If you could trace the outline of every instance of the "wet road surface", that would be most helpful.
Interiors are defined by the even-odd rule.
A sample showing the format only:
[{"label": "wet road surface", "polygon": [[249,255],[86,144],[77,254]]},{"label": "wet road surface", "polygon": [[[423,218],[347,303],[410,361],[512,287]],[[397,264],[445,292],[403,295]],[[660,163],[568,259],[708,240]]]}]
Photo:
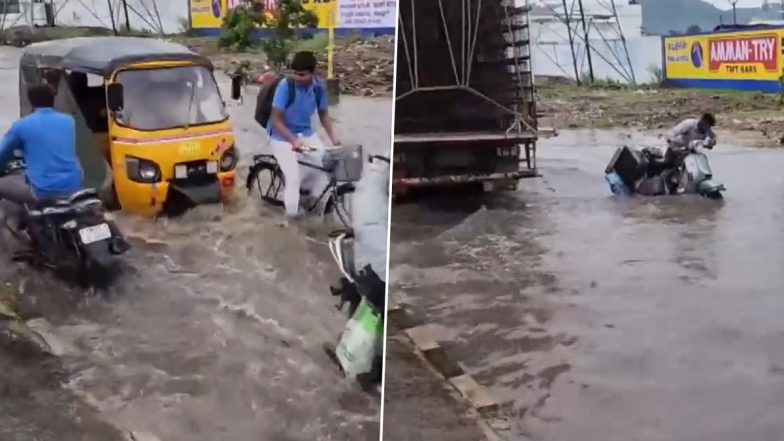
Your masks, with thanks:
[{"label": "wet road surface", "polygon": [[[657,145],[655,138],[643,136],[631,140],[612,132],[566,133],[540,144],[540,164],[544,179],[523,181],[518,192],[491,198],[432,199],[418,204],[398,205],[393,209],[390,301],[404,301],[423,314],[446,349],[503,403],[501,412],[511,419],[511,429],[502,434],[510,440],[561,441],[685,441],[784,440],[784,421],[779,417],[784,401],[784,335],[781,324],[784,253],[780,245],[784,239],[784,175],[784,151],[747,149],[721,145],[709,155],[716,178],[727,185],[724,204],[687,196],[670,198],[618,200],[611,197],[601,174],[615,148],[623,143]],[[385,421],[396,418],[388,412]]]},{"label": "wet road surface", "polygon": [[469,416],[468,404],[460,398],[455,390],[425,366],[425,362],[415,354],[415,350],[402,333],[391,331],[387,339],[386,352],[386,371],[384,404],[384,414],[393,415],[394,419],[385,419],[383,441],[477,441],[483,439],[483,434],[474,417]]},{"label": "wet road surface", "polygon": [[[49,393],[95,407],[94,417],[122,429],[153,433],[163,441],[268,440],[369,440],[378,439],[380,398],[365,394],[351,381],[343,379],[322,349],[322,344],[334,341],[346,322],[345,313],[336,311],[327,287],[339,277],[326,246],[326,235],[333,227],[314,221],[301,228],[280,228],[281,212],[241,196],[237,206],[224,213],[209,208],[191,213],[182,219],[153,222],[120,215],[117,222],[136,246],[127,257],[130,271],[113,291],[99,297],[66,289],[54,278],[17,265],[3,270],[6,279],[24,286],[23,302],[31,315],[43,315],[50,323],[63,355],[57,365],[40,376],[51,381],[31,386],[30,391],[4,403],[15,409],[28,409],[39,417],[0,414],[0,426],[10,429],[27,424],[45,440],[50,421],[69,417],[69,409],[56,405],[30,406],[30,394]],[[369,152],[388,155],[391,101],[343,97],[335,113],[338,130],[345,144],[362,143]],[[255,92],[250,91],[244,105],[229,107],[243,158],[239,167],[245,173],[250,155],[264,151],[262,130],[252,120]],[[14,85],[0,90],[8,109],[0,122],[4,130],[18,115],[15,50],[1,49],[3,83]],[[62,440],[111,439],[78,421],[60,431]],[[225,90],[226,78],[218,78]],[[24,365],[25,359],[9,360]]]}]

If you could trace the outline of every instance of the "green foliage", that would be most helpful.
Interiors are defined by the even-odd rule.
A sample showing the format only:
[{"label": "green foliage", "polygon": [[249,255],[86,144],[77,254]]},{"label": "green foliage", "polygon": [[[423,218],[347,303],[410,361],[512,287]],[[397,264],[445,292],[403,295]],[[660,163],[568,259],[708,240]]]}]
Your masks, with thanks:
[{"label": "green foliage", "polygon": [[274,68],[279,68],[283,67],[296,44],[298,38],[297,34],[297,30],[301,28],[315,28],[318,24],[318,17],[311,11],[305,9],[302,4],[301,0],[280,0],[278,14],[274,19],[268,21],[267,25],[273,31],[271,36],[261,43],[262,49],[266,55],[268,63]]},{"label": "green foliage", "polygon": [[293,44],[292,40],[280,38],[272,37],[261,42],[261,47],[267,58],[267,63],[274,69],[279,69],[285,65],[292,50]]},{"label": "green foliage", "polygon": [[686,33],[689,34],[701,33],[702,32],[702,28],[698,25],[696,24],[692,24],[687,28]]},{"label": "green foliage", "polygon": [[257,1],[248,1],[242,6],[236,7],[230,11],[224,19],[219,45],[222,48],[244,51],[254,45],[253,34],[258,27],[264,26],[272,31],[270,36],[259,44],[267,57],[267,62],[272,66],[278,68],[285,65],[291,52],[295,47],[298,39],[297,30],[301,28],[315,28],[318,23],[318,17],[311,11],[305,9],[301,0],[280,0],[278,10],[274,17],[269,17],[264,13],[263,2]]},{"label": "green foliage", "polygon": [[219,47],[244,51],[253,45],[253,33],[257,27],[265,24],[265,18],[261,3],[250,2],[244,5],[236,7],[229,11],[224,20],[222,26],[222,32],[219,42]]}]

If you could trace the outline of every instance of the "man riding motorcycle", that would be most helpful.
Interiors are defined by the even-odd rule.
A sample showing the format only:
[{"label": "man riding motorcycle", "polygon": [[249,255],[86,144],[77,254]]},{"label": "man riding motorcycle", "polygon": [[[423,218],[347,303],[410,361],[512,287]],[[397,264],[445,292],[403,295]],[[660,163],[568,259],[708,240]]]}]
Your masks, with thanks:
[{"label": "man riding motorcycle", "polygon": [[[55,95],[51,86],[46,84],[28,87],[27,96],[34,111],[13,124],[0,142],[0,170],[5,170],[18,153],[22,154],[26,170],[25,174],[13,174],[0,178],[0,209],[5,217],[6,226],[17,232],[22,230],[22,224],[24,220],[25,206],[30,206],[46,200],[65,199],[83,189],[84,173],[76,152],[76,134],[75,121],[72,116],[53,110]],[[125,252],[129,247],[113,222],[107,222],[114,237],[118,238],[114,245],[118,252]]]},{"label": "man riding motorcycle", "polygon": [[34,111],[13,124],[0,142],[0,170],[4,170],[13,158],[15,151],[21,151],[27,168],[25,175],[13,175],[0,178],[0,201],[7,221],[14,217],[18,223],[21,218],[21,210],[23,206],[44,199],[65,198],[83,188],[83,171],[76,153],[76,137],[75,122],[72,116],[55,111],[53,107],[55,98],[51,87],[47,85],[37,85],[29,87],[26,93]]}]

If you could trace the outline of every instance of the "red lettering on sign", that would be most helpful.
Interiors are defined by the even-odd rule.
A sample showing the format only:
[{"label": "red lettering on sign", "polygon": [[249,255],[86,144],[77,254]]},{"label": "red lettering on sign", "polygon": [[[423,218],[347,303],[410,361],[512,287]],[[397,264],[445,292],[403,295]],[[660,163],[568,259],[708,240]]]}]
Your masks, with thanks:
[{"label": "red lettering on sign", "polygon": [[778,72],[778,38],[774,35],[739,38],[709,39],[709,67],[711,71],[718,71],[723,65],[734,64],[762,64],[767,71]]}]

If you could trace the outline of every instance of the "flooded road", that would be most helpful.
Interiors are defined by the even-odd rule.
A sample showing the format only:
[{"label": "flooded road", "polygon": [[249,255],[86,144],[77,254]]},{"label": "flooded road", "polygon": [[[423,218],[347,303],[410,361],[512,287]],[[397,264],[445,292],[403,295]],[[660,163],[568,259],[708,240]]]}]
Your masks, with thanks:
[{"label": "flooded road", "polygon": [[[334,341],[346,323],[345,313],[336,310],[328,288],[339,276],[326,246],[326,235],[334,227],[314,221],[301,228],[280,228],[282,212],[245,197],[241,190],[239,205],[224,213],[214,209],[197,210],[182,219],[154,221],[120,216],[118,222],[135,247],[126,258],[131,270],[109,294],[98,296],[68,290],[52,277],[18,265],[2,271],[8,280],[23,286],[23,301],[32,312],[48,319],[62,355],[57,367],[47,371],[35,360],[30,368],[43,369],[42,381],[5,403],[19,415],[0,415],[0,424],[13,440],[46,439],[53,421],[66,420],[74,414],[69,406],[30,405],[31,395],[55,394],[76,405],[91,404],[96,410],[92,416],[124,431],[149,432],[164,441],[267,440],[369,440],[378,439],[380,398],[361,392],[357,384],[343,378],[321,347]],[[363,143],[366,152],[389,155],[391,101],[344,97],[334,113],[343,144]],[[265,136],[252,119],[256,91],[249,91],[244,106],[229,106],[243,158],[239,167],[243,177],[251,154],[263,152]],[[1,91],[8,110],[1,122],[4,130],[17,116],[16,77],[15,51],[4,48],[1,55],[5,84],[14,84],[13,94],[6,87]],[[76,417],[77,423],[63,422],[59,440],[111,440]],[[30,426],[27,436],[13,429]],[[226,90],[227,78],[218,78]]]},{"label": "flooded road", "polygon": [[446,349],[503,403],[501,413],[510,419],[509,430],[502,433],[508,440],[561,441],[689,441],[784,440],[780,410],[784,404],[784,331],[781,326],[784,250],[784,208],[784,151],[731,147],[726,136],[709,156],[716,178],[727,185],[724,204],[692,197],[619,200],[611,197],[601,174],[615,148],[623,143],[657,145],[655,138],[630,139],[613,132],[579,132],[542,142],[539,152],[544,179],[523,181],[518,192],[489,199],[431,200],[418,205],[399,205],[393,209],[390,301],[404,301],[423,314]]}]

